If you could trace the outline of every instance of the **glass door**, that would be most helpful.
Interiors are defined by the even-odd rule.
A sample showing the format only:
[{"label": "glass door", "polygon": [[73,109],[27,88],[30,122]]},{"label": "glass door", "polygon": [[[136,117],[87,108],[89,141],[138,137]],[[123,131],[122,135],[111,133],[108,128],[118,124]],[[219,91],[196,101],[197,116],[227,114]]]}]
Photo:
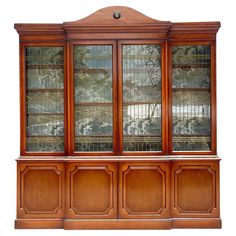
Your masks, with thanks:
[{"label": "glass door", "polygon": [[163,77],[162,62],[162,46],[160,42],[137,42],[127,41],[120,43],[120,49],[121,55],[119,59],[120,66],[119,73],[119,90],[120,88],[119,98],[120,102],[119,109],[122,118],[120,121],[120,151],[127,154],[140,153],[142,155],[150,153],[162,152],[162,81]]},{"label": "glass door", "polygon": [[212,140],[211,138],[213,125],[211,119],[212,110],[211,101],[212,96],[211,92],[212,80],[213,77],[212,72],[211,44],[195,44],[193,43],[184,45],[180,44],[171,46],[172,70],[171,76],[172,82],[171,86],[172,92],[172,152],[182,152],[207,152],[211,151]]},{"label": "glass door", "polygon": [[163,58],[163,48],[161,42],[153,41],[149,42],[143,41],[136,42],[127,40],[126,42],[122,41],[115,42],[101,41],[84,41],[74,42],[71,48],[71,53],[73,56],[73,84],[71,85],[74,91],[72,99],[73,123],[74,140],[71,140],[73,153],[80,155],[119,155],[126,153],[129,155],[140,153],[140,155],[156,153],[162,153],[163,147],[162,139],[163,135],[162,122],[162,99],[163,95],[162,91],[163,75],[162,62]]},{"label": "glass door", "polygon": [[25,64],[25,76],[26,80],[24,84],[25,88],[25,112],[26,116],[25,123],[26,132],[24,140],[25,140],[25,144],[24,151],[28,152],[45,153],[64,152],[64,50],[63,46],[24,46]]},{"label": "glass door", "polygon": [[116,126],[114,121],[116,114],[116,105],[114,105],[114,99],[116,95],[114,88],[116,85],[116,78],[115,74],[116,70],[113,66],[115,58],[115,47],[113,42],[100,43],[81,43],[73,44],[73,78],[74,94],[73,98],[74,110],[74,151],[81,153],[88,153],[92,154],[107,153],[113,154],[116,151],[114,134]]}]

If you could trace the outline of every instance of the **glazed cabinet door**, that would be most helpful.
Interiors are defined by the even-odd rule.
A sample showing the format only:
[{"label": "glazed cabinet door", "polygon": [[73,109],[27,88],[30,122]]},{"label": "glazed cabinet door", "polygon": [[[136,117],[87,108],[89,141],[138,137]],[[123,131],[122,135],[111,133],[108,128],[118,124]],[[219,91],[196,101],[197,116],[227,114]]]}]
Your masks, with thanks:
[{"label": "glazed cabinet door", "polygon": [[21,127],[21,155],[59,155],[64,153],[65,144],[64,139],[65,128],[64,125],[64,58],[64,46],[61,44],[34,44],[26,43],[21,45]]},{"label": "glazed cabinet door", "polygon": [[72,123],[72,139],[71,141],[72,153],[77,153],[77,155],[101,155],[112,155],[116,153],[116,122],[117,118],[116,105],[117,88],[116,77],[116,45],[114,41],[94,41],[90,42],[86,41],[80,41],[78,42],[74,42],[71,46],[71,55],[73,55],[72,74],[73,72],[73,81],[71,85],[71,89],[73,92],[71,99]]},{"label": "glazed cabinet door", "polygon": [[165,102],[164,93],[162,92],[164,79],[164,46],[162,42],[158,41],[138,41],[128,40],[126,41],[120,41],[118,45],[118,73],[119,77],[118,84],[119,104],[118,102],[119,116],[119,138],[120,152],[125,155],[150,155],[156,153],[161,153],[165,152],[165,128],[163,129],[165,123],[165,119],[163,119],[164,110],[162,106]]},{"label": "glazed cabinet door", "polygon": [[216,89],[215,80],[215,48],[214,43],[210,43],[199,42],[201,43],[188,42],[186,43],[182,42],[180,43],[172,43],[170,47],[170,64],[171,68],[170,89],[172,97],[170,100],[171,121],[170,136],[171,137],[170,144],[170,152],[177,154],[178,153],[195,153],[216,154],[216,135],[215,112],[215,93]]},{"label": "glazed cabinet door", "polygon": [[166,107],[166,99],[167,95],[163,91],[165,87],[166,80],[165,67],[165,45],[162,41],[152,40],[147,41],[143,40],[111,41],[100,41],[74,41],[70,46],[70,53],[73,59],[71,66],[70,72],[73,79],[70,83],[70,87],[73,92],[70,98],[71,114],[70,119],[71,123],[70,152],[74,155],[149,155],[167,153]]},{"label": "glazed cabinet door", "polygon": [[170,162],[150,163],[141,162],[139,163],[119,163],[119,211],[118,218],[166,218],[170,217]]},{"label": "glazed cabinet door", "polygon": [[85,163],[79,162],[75,163],[68,163],[67,166],[66,180],[67,188],[66,211],[66,217],[69,218],[81,218],[79,219],[88,218],[116,218],[117,216],[117,165],[112,163]]}]

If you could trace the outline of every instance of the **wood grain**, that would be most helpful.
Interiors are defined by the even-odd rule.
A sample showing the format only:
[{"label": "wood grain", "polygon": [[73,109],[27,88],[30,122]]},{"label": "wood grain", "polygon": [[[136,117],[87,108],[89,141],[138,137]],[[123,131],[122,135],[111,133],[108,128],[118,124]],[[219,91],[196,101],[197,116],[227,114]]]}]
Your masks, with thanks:
[{"label": "wood grain", "polygon": [[172,199],[171,203],[172,207],[172,217],[215,217],[219,217],[219,162],[215,161],[174,161],[172,164],[172,177],[171,181],[172,185]]},{"label": "wood grain", "polygon": [[170,167],[169,163],[150,163],[144,162],[138,163],[121,163],[119,166],[119,218],[168,218],[170,215],[170,209],[169,205],[170,197],[170,184],[169,180],[170,174]]},{"label": "wood grain", "polygon": [[17,168],[18,171],[17,176],[17,218],[30,218],[28,219],[36,218],[64,218],[64,209],[65,201],[64,196],[65,184],[64,177],[65,179],[64,163],[53,163],[37,162],[39,163],[31,162],[25,163],[18,163]]},{"label": "wood grain", "polygon": [[67,163],[67,183],[67,218],[117,218],[117,177],[116,179],[117,171],[116,164],[106,163]]},{"label": "wood grain", "polygon": [[[128,7],[114,6],[101,9],[84,19],[58,24],[14,24],[15,28],[19,34],[20,44],[20,151],[21,158],[17,159],[17,218],[15,222],[15,228],[24,229],[40,229],[53,228],[76,229],[160,229],[183,228],[221,228],[220,209],[219,172],[219,159],[217,155],[216,130],[216,34],[220,26],[220,22],[178,22],[162,21],[150,18]],[[122,44],[151,44],[156,43],[161,44],[162,88],[161,104],[162,108],[162,152],[123,152],[123,143],[122,50]],[[206,152],[173,152],[172,147],[172,121],[171,46],[176,45],[204,45],[211,45],[211,150]],[[113,60],[112,64],[113,88],[113,150],[109,152],[75,152],[74,108],[73,51],[73,46],[78,44],[97,45],[109,44],[113,46]],[[26,152],[26,79],[25,50],[26,46],[64,46],[64,89],[65,151],[60,153]],[[114,19],[113,14],[116,10],[121,13],[120,19]]]}]

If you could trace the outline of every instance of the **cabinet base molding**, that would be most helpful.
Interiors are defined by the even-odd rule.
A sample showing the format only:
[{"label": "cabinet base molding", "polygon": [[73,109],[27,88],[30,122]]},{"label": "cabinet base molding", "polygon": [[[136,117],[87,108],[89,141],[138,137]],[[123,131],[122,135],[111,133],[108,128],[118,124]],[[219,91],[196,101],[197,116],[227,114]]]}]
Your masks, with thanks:
[{"label": "cabinet base molding", "polygon": [[222,222],[220,218],[173,218],[172,221],[172,228],[203,228],[201,229],[208,228],[221,228],[222,224],[220,223]]},{"label": "cabinet base molding", "polygon": [[65,220],[64,225],[64,229],[68,230],[79,229],[171,229],[171,220],[169,219],[137,219],[114,219],[110,220]]},{"label": "cabinet base molding", "polygon": [[189,218],[171,218],[169,219],[105,219],[93,219],[87,220],[82,219],[80,220],[68,219],[62,220],[64,219],[19,219],[15,221],[15,229],[54,229],[77,230],[88,230],[95,229],[93,230],[118,229],[163,229],[186,228],[197,228],[201,229],[208,228],[221,228],[221,218],[207,218],[203,219]]},{"label": "cabinet base molding", "polygon": [[64,219],[16,219],[15,222],[15,229],[63,229],[64,227]]}]

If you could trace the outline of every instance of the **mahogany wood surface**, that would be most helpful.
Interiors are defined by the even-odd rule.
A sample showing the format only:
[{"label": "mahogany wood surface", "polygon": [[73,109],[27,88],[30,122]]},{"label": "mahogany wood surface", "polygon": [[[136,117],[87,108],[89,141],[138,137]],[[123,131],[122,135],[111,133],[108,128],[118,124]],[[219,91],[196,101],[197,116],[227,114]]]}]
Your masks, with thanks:
[{"label": "mahogany wood surface", "polygon": [[166,162],[162,163],[155,162],[155,163],[142,162],[138,163],[125,163],[119,163],[119,218],[169,218],[170,216],[170,164]]},{"label": "mahogany wood surface", "polygon": [[15,221],[15,229],[63,229],[64,227],[64,220],[62,219],[18,219],[16,220]]},{"label": "mahogany wood surface", "polygon": [[[113,135],[113,144],[114,148],[112,152],[91,152],[89,155],[99,156],[108,155],[122,155],[126,156],[133,155],[165,155],[170,154],[177,155],[181,154],[186,155],[216,154],[216,73],[215,36],[220,26],[220,22],[206,22],[172,23],[168,21],[160,21],[152,19],[130,8],[117,6],[102,9],[83,19],[72,22],[68,22],[61,24],[15,24],[16,29],[20,35],[20,70],[21,120],[21,155],[37,156],[40,155],[82,155],[87,157],[88,153],[78,152],[74,152],[74,102],[73,79],[73,45],[80,44],[90,45],[93,44],[113,44]],[[162,48],[162,56],[161,60],[162,72],[162,152],[126,152],[122,151],[123,144],[122,121],[122,65],[121,48],[123,44],[150,44],[155,42],[161,44]],[[211,151],[177,152],[172,151],[172,134],[171,111],[171,45],[201,45],[204,44],[211,45]],[[56,45],[64,46],[65,63],[64,64],[64,78],[65,114],[64,118],[65,122],[65,148],[64,153],[44,152],[27,152],[25,141],[26,137],[25,106],[25,80],[26,82],[25,74],[26,70],[24,62],[25,61],[24,48],[27,46],[54,46]],[[121,12],[121,18],[117,20],[112,17],[115,11]]]},{"label": "mahogany wood surface", "polygon": [[66,178],[67,199],[66,202],[66,218],[117,218],[117,168],[116,163],[110,163],[106,162],[104,163],[68,163],[66,169],[67,169]]},{"label": "mahogany wood surface", "polygon": [[172,186],[171,197],[171,210],[172,208],[171,216],[176,218],[193,217],[212,217],[216,218],[220,216],[219,205],[219,161],[200,161],[196,162],[187,160],[189,161],[174,161],[172,164],[171,182]]},{"label": "mahogany wood surface", "polygon": [[[184,22],[176,23],[168,21],[160,21],[146,16],[128,7],[114,6],[101,9],[83,19],[59,24],[15,24],[15,28],[19,34],[20,48],[20,151],[21,157],[17,159],[17,218],[15,222],[15,228],[22,229],[44,229],[48,228],[81,229],[160,229],[183,228],[221,228],[220,210],[219,167],[219,159],[217,155],[216,118],[216,34],[220,26],[220,22]],[[161,44],[161,65],[162,87],[161,96],[162,118],[162,151],[138,152],[123,152],[123,145],[122,53],[123,44]],[[211,151],[181,151],[177,152],[172,150],[172,120],[171,49],[172,45],[211,45]],[[73,45],[112,45],[113,49],[112,63],[113,109],[113,148],[112,152],[76,152],[74,145],[75,140],[74,119]],[[65,147],[64,152],[27,152],[26,147],[26,80],[25,46],[64,46],[64,139]],[[118,20],[113,17],[114,11],[119,11],[121,15]]]},{"label": "mahogany wood surface", "polygon": [[151,229],[171,229],[171,223],[172,223],[170,219],[125,219],[111,220],[109,219],[105,221],[99,220],[92,220],[88,221],[76,220],[74,221],[70,220],[66,220],[64,223],[64,229],[68,230],[79,229],[100,229],[102,230],[107,229],[111,230],[120,229],[146,229],[144,230]]},{"label": "mahogany wood surface", "polygon": [[[70,161],[65,160],[56,163],[54,159],[33,161],[26,160],[18,162],[18,196],[16,228],[39,228],[92,229],[117,228],[124,229],[135,228],[139,229],[178,228],[188,227],[193,228],[219,228],[221,224],[219,209],[219,159],[203,159],[199,160],[191,159],[161,159],[150,162],[142,160],[129,162],[125,159],[119,162],[98,161],[92,162],[78,161],[74,158]],[[131,224],[123,219],[131,220]],[[148,225],[143,224],[148,220]]]},{"label": "mahogany wood surface", "polygon": [[43,162],[35,163],[36,162],[19,163],[17,167],[17,217],[21,219],[46,218],[64,218],[65,200],[65,165],[62,163],[58,163],[55,161],[52,163],[41,163]]},{"label": "mahogany wood surface", "polygon": [[168,219],[117,219],[119,220],[114,219],[98,220],[100,219],[82,220],[72,220],[68,219],[64,221],[62,220],[55,220],[57,219],[52,220],[48,219],[44,220],[37,220],[39,219],[33,220],[16,220],[15,225],[15,229],[54,229],[77,230],[102,230],[107,229],[111,230],[124,229],[141,229],[146,230],[163,229],[167,230],[168,229],[191,228],[202,229],[206,228],[210,229],[211,228],[215,229],[217,228],[221,228],[221,219],[217,218],[211,218],[213,219],[206,218],[198,219],[190,218],[186,218],[180,219],[182,218],[175,219],[172,218]]}]

